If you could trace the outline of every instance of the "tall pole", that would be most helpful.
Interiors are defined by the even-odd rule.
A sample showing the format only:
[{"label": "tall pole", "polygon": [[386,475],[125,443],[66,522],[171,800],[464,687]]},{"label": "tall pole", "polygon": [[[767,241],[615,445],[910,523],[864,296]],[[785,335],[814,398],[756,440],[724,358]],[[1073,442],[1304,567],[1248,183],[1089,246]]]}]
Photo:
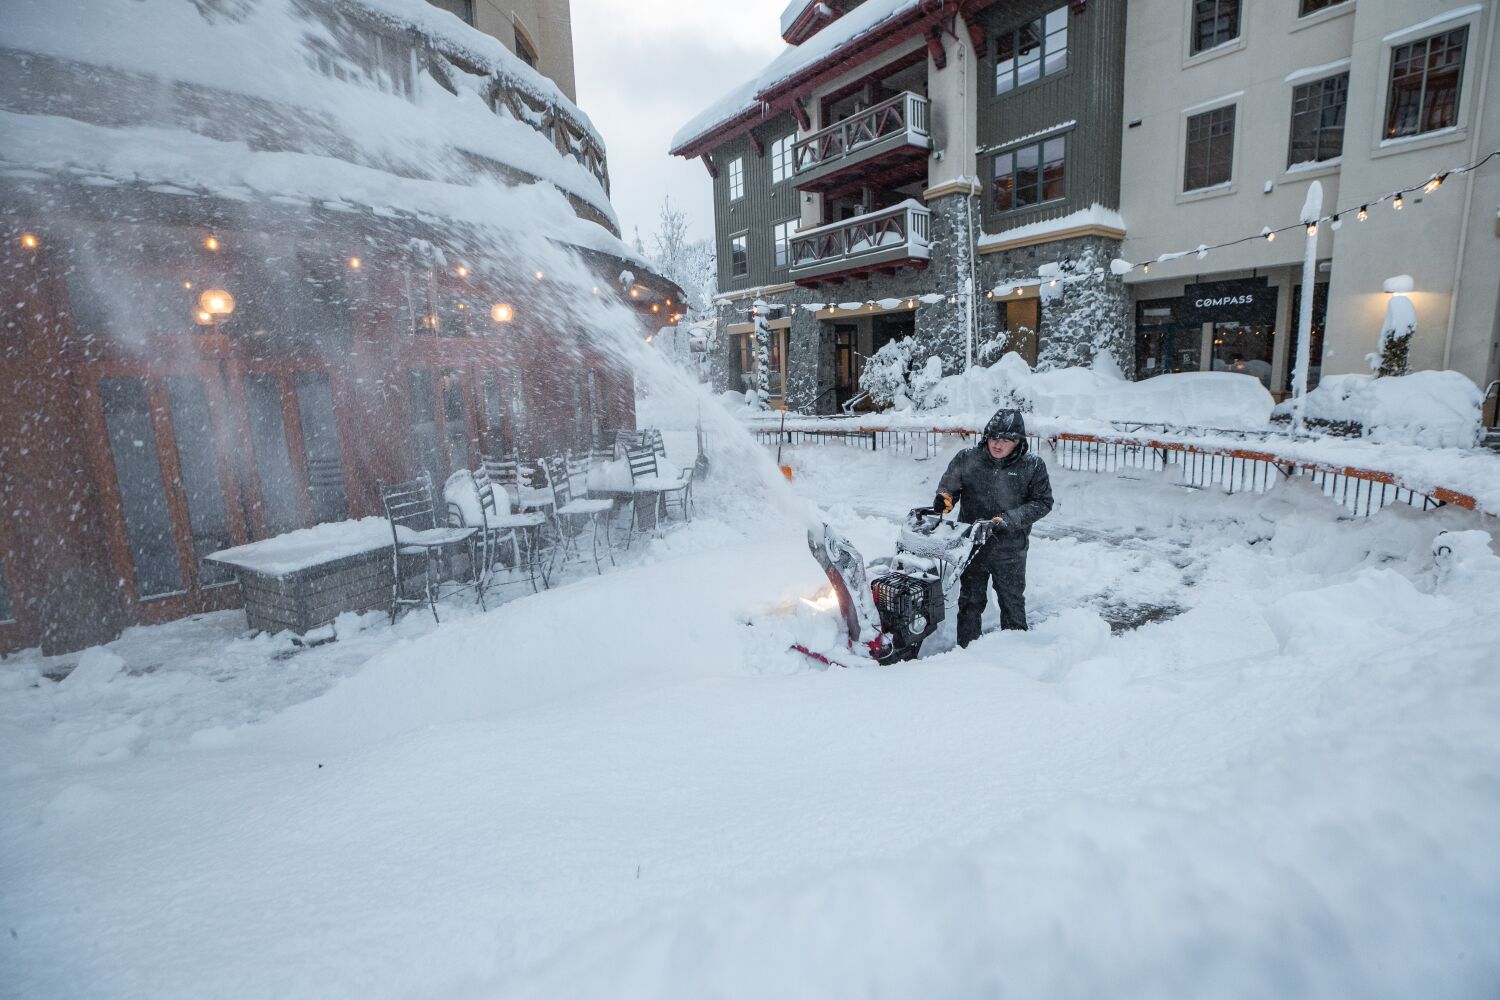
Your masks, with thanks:
[{"label": "tall pole", "polygon": [[1321,213],[1322,197],[1321,183],[1315,179],[1310,186],[1301,217],[1306,229],[1304,258],[1302,272],[1296,357],[1292,383],[1293,403],[1293,434],[1300,434],[1304,428],[1305,395],[1307,390],[1307,377],[1310,364],[1310,345],[1312,309],[1315,288],[1317,252],[1317,224]]}]

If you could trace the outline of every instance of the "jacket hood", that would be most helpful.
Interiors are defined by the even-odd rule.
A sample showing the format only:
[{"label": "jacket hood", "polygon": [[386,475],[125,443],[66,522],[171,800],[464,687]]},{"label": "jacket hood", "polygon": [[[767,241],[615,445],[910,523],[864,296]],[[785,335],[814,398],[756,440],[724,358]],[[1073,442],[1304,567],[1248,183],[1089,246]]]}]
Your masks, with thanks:
[{"label": "jacket hood", "polygon": [[1002,408],[995,413],[986,424],[981,437],[981,442],[999,438],[1013,438],[1024,442],[1026,432],[1023,417],[1019,410],[1012,408]]}]

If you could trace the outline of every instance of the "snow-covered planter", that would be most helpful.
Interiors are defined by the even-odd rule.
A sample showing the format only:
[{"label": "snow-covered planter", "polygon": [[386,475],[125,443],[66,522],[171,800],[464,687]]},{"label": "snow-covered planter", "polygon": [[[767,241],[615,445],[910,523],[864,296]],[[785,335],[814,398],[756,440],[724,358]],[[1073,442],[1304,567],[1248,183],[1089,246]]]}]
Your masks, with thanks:
[{"label": "snow-covered planter", "polygon": [[1406,294],[1414,289],[1414,281],[1409,275],[1398,275],[1384,282],[1384,290],[1391,295],[1382,325],[1378,351],[1368,356],[1372,369],[1380,376],[1406,376],[1409,372],[1409,347],[1417,327],[1417,318],[1414,306]]},{"label": "snow-covered planter", "polygon": [[[1464,374],[1450,371],[1419,371],[1408,375],[1383,377],[1355,374],[1325,376],[1305,398],[1304,415],[1308,422],[1349,425],[1364,437],[1379,443],[1413,444],[1428,447],[1473,448],[1481,437],[1481,391]],[[1277,408],[1278,415],[1290,414],[1290,400]]]}]

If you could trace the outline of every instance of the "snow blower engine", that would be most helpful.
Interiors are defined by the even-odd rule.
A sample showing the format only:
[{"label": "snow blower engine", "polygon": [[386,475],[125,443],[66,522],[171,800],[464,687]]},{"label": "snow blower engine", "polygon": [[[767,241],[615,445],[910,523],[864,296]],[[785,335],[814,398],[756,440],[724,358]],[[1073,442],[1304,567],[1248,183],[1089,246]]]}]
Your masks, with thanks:
[{"label": "snow blower engine", "polygon": [[[825,570],[837,598],[846,629],[849,649],[866,654],[881,664],[916,658],[925,639],[936,631],[955,595],[960,575],[991,534],[991,521],[968,524],[946,520],[932,508],[917,508],[909,511],[897,542],[895,554],[866,563],[849,541],[826,523],[808,532],[809,549]],[[833,664],[838,661],[798,644],[794,648],[822,662]]]}]

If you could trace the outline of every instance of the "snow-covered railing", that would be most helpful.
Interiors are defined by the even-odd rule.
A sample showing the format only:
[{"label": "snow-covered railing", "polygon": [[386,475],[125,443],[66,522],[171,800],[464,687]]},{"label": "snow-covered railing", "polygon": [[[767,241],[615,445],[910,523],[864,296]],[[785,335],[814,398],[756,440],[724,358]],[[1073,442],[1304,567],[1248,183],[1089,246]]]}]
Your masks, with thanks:
[{"label": "snow-covered railing", "polygon": [[863,110],[798,140],[792,147],[795,179],[803,181],[839,168],[843,165],[872,158],[885,150],[906,146],[929,147],[928,100],[908,91],[897,96]]},{"label": "snow-covered railing", "polygon": [[[1394,472],[1332,463],[1274,451],[1125,434],[1107,435],[1058,431],[1028,436],[1034,450],[1045,448],[1057,465],[1070,471],[1114,473],[1126,471],[1175,472],[1183,485],[1201,489],[1220,488],[1231,494],[1239,492],[1265,493],[1283,479],[1304,478],[1353,516],[1365,518],[1391,504],[1406,504],[1423,510],[1449,505],[1494,515],[1470,493],[1438,485],[1417,485]],[[872,450],[891,450],[921,458],[933,456],[955,439],[977,441],[978,431],[970,428],[892,427],[831,424],[827,426],[790,426],[782,430],[770,427],[751,429],[759,442],[767,445],[840,444]]]},{"label": "snow-covered railing", "polygon": [[929,258],[930,212],[915,201],[909,200],[895,206],[795,234],[791,241],[792,263],[790,273],[794,280],[826,276],[848,271],[894,264],[906,260]]}]

